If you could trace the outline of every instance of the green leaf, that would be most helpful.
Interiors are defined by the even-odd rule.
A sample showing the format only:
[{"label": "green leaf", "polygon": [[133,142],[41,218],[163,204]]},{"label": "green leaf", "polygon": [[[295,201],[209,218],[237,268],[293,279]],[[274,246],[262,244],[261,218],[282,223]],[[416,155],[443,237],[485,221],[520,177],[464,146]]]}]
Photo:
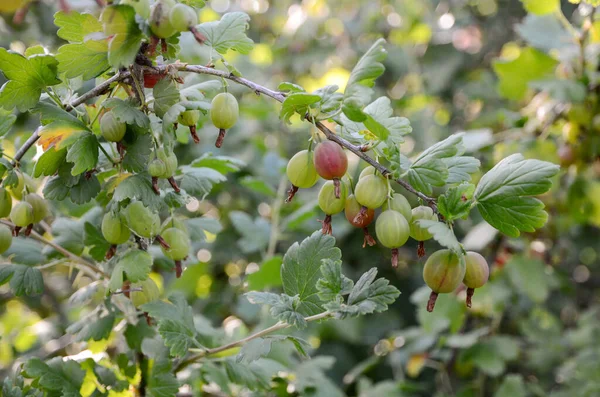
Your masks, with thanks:
[{"label": "green leaf", "polygon": [[243,186],[257,193],[270,197],[275,197],[276,193],[272,186],[262,179],[252,176],[245,176],[238,181]]},{"label": "green leaf", "polygon": [[190,347],[196,344],[195,337],[196,333],[195,329],[188,328],[185,324],[180,321],[175,321],[166,319],[159,321],[158,332],[164,340],[165,345],[170,348],[170,352],[171,356],[182,357],[187,353]]},{"label": "green leaf", "polygon": [[87,129],[86,125],[80,120],[76,117],[63,109],[58,107],[55,103],[51,102],[41,101],[30,111],[33,113],[40,113],[42,125],[46,125],[58,120],[67,122],[72,124],[76,124],[82,129]]},{"label": "green leaf", "polygon": [[169,297],[170,303],[163,301],[155,301],[142,305],[141,309],[149,313],[150,317],[157,320],[159,323],[165,320],[169,320],[173,322],[182,322],[186,328],[195,332],[195,328],[193,320],[194,316],[191,308],[187,303],[183,295],[174,293]]},{"label": "green leaf", "polygon": [[520,100],[524,98],[527,91],[528,83],[532,81],[542,79],[554,71],[558,61],[547,55],[533,48],[524,48],[521,52],[518,58],[510,61],[503,61],[499,60],[494,62],[493,67],[499,79],[499,87],[500,94],[506,98],[516,100]]},{"label": "green leaf", "polygon": [[42,154],[37,161],[33,172],[33,176],[37,178],[41,176],[49,176],[53,175],[57,172],[59,168],[65,161],[67,154],[67,150],[63,149],[61,150],[57,150],[53,147],[51,147]]},{"label": "green leaf", "polygon": [[389,281],[383,278],[375,279],[377,272],[377,268],[372,268],[361,276],[352,289],[348,297],[347,305],[343,305],[337,308],[334,303],[333,307],[339,309],[342,316],[345,314],[353,315],[362,314],[369,314],[375,312],[381,312],[387,310],[389,304],[393,303],[400,294],[400,292],[396,287],[389,285]]},{"label": "green leaf", "polygon": [[76,335],[76,341],[87,341],[91,340],[98,341],[108,339],[115,323],[115,317],[112,313],[102,317],[88,318],[85,317],[68,327],[66,331],[71,334]]},{"label": "green leaf", "polygon": [[128,67],[133,63],[138,52],[143,36],[135,19],[136,13],[134,9],[130,6],[124,5],[113,5],[105,7],[99,19],[103,25],[104,33],[109,39],[109,48],[108,61],[113,68]]},{"label": "green leaf", "polygon": [[97,163],[99,150],[98,148],[99,144],[95,134],[88,133],[78,138],[75,142],[68,150],[66,157],[66,160],[74,164],[71,173],[74,176],[78,175],[84,172],[94,169]]},{"label": "green leaf", "polygon": [[505,376],[502,383],[495,393],[493,397],[525,397],[529,395],[525,387],[522,375],[518,374],[510,374]]},{"label": "green leaf", "polygon": [[464,251],[461,244],[458,241],[452,229],[445,223],[431,220],[419,220],[419,225],[424,228],[426,228],[436,241],[441,245],[448,248],[454,252],[459,258],[462,262],[464,259]]},{"label": "green leaf", "polygon": [[134,99],[126,100],[122,100],[118,98],[109,98],[103,102],[104,107],[111,110],[111,111],[120,122],[138,126],[143,129],[148,129],[150,126],[150,121],[147,115],[137,108],[137,105]]},{"label": "green leaf", "polygon": [[354,282],[342,274],[341,261],[337,260],[326,259],[322,261],[320,269],[322,277],[318,279],[317,284],[318,296],[323,301],[331,301],[336,300],[339,296],[348,295],[352,290],[354,286]]},{"label": "green leaf", "polygon": [[552,183],[550,178],[558,173],[559,167],[551,163],[537,160],[527,160],[520,154],[514,154],[504,159],[481,178],[474,195],[479,210],[483,218],[502,233],[512,237],[518,237],[521,231],[532,232],[544,225],[547,220],[547,213],[543,210],[544,206],[542,202],[529,196],[543,194],[549,190]]},{"label": "green leaf", "polygon": [[16,115],[15,115],[11,112],[6,111],[0,108],[0,137],[1,137],[7,134],[11,129],[17,118]]},{"label": "green leaf", "polygon": [[[459,156],[464,152],[464,148],[462,144],[462,134],[454,134],[442,141],[430,147],[419,155],[410,166],[408,170],[408,181],[418,190],[429,195],[432,193],[432,186],[444,186],[449,178],[450,172],[449,168],[453,163],[448,161],[455,156]],[[453,175],[453,180],[460,179]],[[454,170],[458,173],[460,167]]]},{"label": "green leaf", "polygon": [[27,361],[23,368],[24,376],[28,378],[37,379],[38,387],[46,391],[57,393],[58,391],[62,397],[73,397],[80,396],[79,391],[83,383],[85,373],[77,362],[73,360],[69,360],[63,361],[63,357],[57,357],[45,363],[40,358],[33,358]]},{"label": "green leaf", "polygon": [[363,122],[366,118],[363,112],[363,108],[370,102],[373,91],[373,87],[377,78],[382,75],[385,70],[384,66],[381,62],[386,59],[387,53],[384,48],[385,40],[380,38],[371,47],[360,59],[352,71],[345,89],[342,108],[345,115],[351,120],[357,122]]},{"label": "green leaf", "polygon": [[145,206],[149,207],[155,210],[161,209],[164,204],[158,195],[157,196],[152,188],[150,177],[146,174],[136,174],[128,177],[119,183],[119,185],[115,188],[113,196],[113,201],[120,202],[127,200],[132,200],[136,199],[143,202]]},{"label": "green leaf", "polygon": [[322,260],[327,259],[337,261],[341,260],[341,251],[335,245],[335,238],[329,235],[324,235],[318,230],[299,244],[297,242],[292,245],[285,254],[281,271],[281,275],[284,292],[291,296],[297,295],[302,304],[297,308],[299,312],[306,316],[317,314],[323,311],[320,299],[318,295],[317,282],[321,275],[321,270]]},{"label": "green leaf", "polygon": [[89,178],[84,175],[86,174],[81,174],[77,183],[68,190],[69,196],[72,202],[78,204],[84,204],[97,197],[100,192],[101,188],[99,181],[96,175],[93,175]]},{"label": "green leaf", "polygon": [[253,49],[253,41],[245,35],[248,28],[250,18],[246,13],[240,12],[231,12],[223,15],[220,21],[207,22],[197,26],[198,31],[206,36],[205,44],[212,47],[219,53],[224,54],[230,49],[240,52],[242,54],[247,54]]},{"label": "green leaf", "polygon": [[533,14],[540,15],[544,15],[552,13],[558,11],[560,8],[560,0],[521,0],[525,9],[529,12]]},{"label": "green leaf", "polygon": [[4,84],[0,90],[0,107],[10,110],[16,107],[20,112],[24,112],[34,107],[38,102],[43,89],[49,86],[53,86],[61,82],[57,77],[57,67],[58,63],[55,58],[49,55],[37,55],[27,58],[17,53],[7,51],[5,48],[0,48],[0,70],[9,81]]},{"label": "green leaf", "polygon": [[148,397],[171,397],[177,394],[180,386],[179,382],[173,373],[170,364],[167,362],[158,362],[152,367],[152,371],[149,377],[148,385],[147,389]]},{"label": "green leaf", "polygon": [[165,78],[161,80],[154,86],[153,91],[154,100],[153,109],[157,117],[162,118],[168,112],[171,107],[180,101],[180,93],[174,81],[170,78]]},{"label": "green leaf", "polygon": [[153,148],[152,137],[150,134],[138,135],[140,134],[134,134],[134,142],[123,142],[127,149],[122,163],[125,170],[132,172],[141,172],[146,170]]},{"label": "green leaf", "polygon": [[96,17],[87,13],[80,13],[72,10],[68,12],[60,11],[54,15],[54,23],[58,28],[57,35],[66,41],[80,43],[85,40],[85,36],[90,33],[102,31],[102,25]]},{"label": "green leaf", "polygon": [[281,266],[283,262],[281,256],[275,256],[269,259],[268,259],[261,264],[258,271],[251,273],[247,278],[249,290],[263,290],[267,288],[277,287],[282,285],[280,274]]},{"label": "green leaf", "polygon": [[561,23],[555,15],[549,15],[539,16],[532,14],[528,14],[525,18],[522,23],[517,25],[515,29],[522,38],[531,46],[546,52],[556,49],[569,52],[573,51],[577,51],[577,47],[571,35]]},{"label": "green leaf", "polygon": [[215,156],[213,153],[209,152],[204,154],[192,162],[189,166],[201,168],[204,167],[211,168],[225,175],[226,174],[232,172],[236,172],[247,165],[244,162],[238,159],[233,157],[223,156]]},{"label": "green leaf", "polygon": [[271,376],[260,364],[260,362],[255,362],[248,364],[239,364],[232,360],[226,360],[224,364],[227,375],[232,383],[244,386],[250,390],[265,390],[270,388]]},{"label": "green leaf", "polygon": [[244,212],[238,211],[230,211],[229,216],[233,226],[237,232],[243,236],[243,237],[236,242],[244,253],[251,253],[261,251],[267,247],[270,237],[271,225],[264,218],[260,217],[254,219]]},{"label": "green leaf", "polygon": [[126,252],[123,256],[120,256],[116,269],[120,268],[126,273],[128,281],[135,282],[142,281],[148,278],[153,262],[152,256],[148,252],[137,249]]},{"label": "green leaf", "polygon": [[463,184],[449,188],[444,194],[438,197],[437,207],[448,223],[460,218],[466,218],[470,212],[472,201],[472,197],[475,190],[475,186],[468,183],[463,183]]},{"label": "green leaf", "polygon": [[28,296],[41,294],[44,290],[44,286],[42,274],[40,270],[30,266],[15,264],[2,264],[0,267],[0,285],[10,282],[10,287],[16,296],[21,296],[26,295]]},{"label": "green leaf", "polygon": [[442,160],[445,164],[448,170],[448,176],[446,180],[446,184],[452,184],[472,181],[470,176],[478,171],[481,165],[479,160],[473,157],[467,156],[456,156],[458,157],[445,158]]},{"label": "green leaf", "polygon": [[196,196],[199,198],[204,199],[211,191],[214,185],[228,180],[225,176],[211,168],[199,168],[187,166],[183,166],[180,168],[183,173],[183,177],[180,184],[180,187],[185,190],[188,194]]},{"label": "green leaf", "polygon": [[302,329],[306,327],[307,323],[303,314],[297,310],[303,305],[298,296],[291,297],[291,296],[284,294],[277,294],[265,292],[252,291],[245,294],[249,302],[255,304],[262,304],[271,306],[270,312],[272,316],[279,320]]},{"label": "green leaf", "polygon": [[309,111],[310,105],[316,104],[321,100],[321,96],[315,94],[311,94],[303,92],[294,92],[286,97],[282,105],[280,113],[280,119],[284,121],[285,123],[290,124],[290,118],[297,113],[303,118]]},{"label": "green leaf", "polygon": [[101,262],[104,258],[106,253],[109,249],[110,245],[104,238],[100,230],[90,223],[85,221],[84,227],[85,235],[84,239],[84,243],[86,247],[90,247],[90,254],[95,260]]},{"label": "green leaf", "polygon": [[295,93],[296,92],[303,92],[307,91],[304,88],[297,84],[289,82],[283,82],[278,85],[278,91],[285,92]]},{"label": "green leaf", "polygon": [[262,357],[266,356],[270,353],[273,340],[272,338],[256,338],[243,345],[236,357],[236,362],[241,363],[247,364],[257,360]]},{"label": "green leaf", "polygon": [[206,236],[205,232],[212,234],[217,234],[221,232],[223,228],[219,220],[213,218],[205,217],[199,217],[195,218],[191,218],[186,220],[186,225],[189,231],[190,235],[190,239],[193,241],[199,240],[200,241],[204,240]]},{"label": "green leaf", "polygon": [[90,40],[83,43],[75,44],[67,44],[60,47],[56,55],[58,63],[58,73],[64,73],[67,78],[75,78],[81,75],[84,80],[88,80],[99,76],[109,69],[108,54],[108,42],[105,40]]},{"label": "green leaf", "polygon": [[529,297],[533,302],[542,303],[548,299],[550,292],[549,277],[546,271],[546,266],[542,261],[521,256],[515,256],[506,264],[505,268],[510,280],[517,291]]}]

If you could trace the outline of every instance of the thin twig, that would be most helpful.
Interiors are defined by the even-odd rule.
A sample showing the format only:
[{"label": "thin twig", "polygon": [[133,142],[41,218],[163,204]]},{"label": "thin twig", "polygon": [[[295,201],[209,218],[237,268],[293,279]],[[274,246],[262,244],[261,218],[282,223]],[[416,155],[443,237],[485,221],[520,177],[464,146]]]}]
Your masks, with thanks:
[{"label": "thin twig", "polygon": [[[45,238],[36,232],[32,230],[30,237],[37,241],[49,246],[53,248],[57,251],[73,261],[79,268],[95,278],[99,278],[100,275],[106,278],[111,276],[91,262],[79,256],[74,254],[57,244]],[[0,219],[0,223],[4,224],[14,229],[14,224],[6,220]]]},{"label": "thin twig", "polygon": [[279,223],[280,219],[282,205],[284,201],[286,191],[287,183],[287,177],[281,177],[275,199],[272,206],[271,227],[271,231],[267,251],[265,257],[266,261],[267,260],[273,257],[276,251],[277,243],[280,237],[280,227]]},{"label": "thin twig", "polygon": [[[178,372],[197,361],[207,356],[219,353],[232,348],[240,346],[252,340],[269,334],[273,332],[291,327],[289,323],[279,322],[270,327],[241,339],[215,348],[207,349],[188,358],[182,361],[175,367],[174,372]],[[331,312],[327,311],[316,315],[305,317],[305,321],[308,322],[316,321],[330,317],[333,315]]]}]

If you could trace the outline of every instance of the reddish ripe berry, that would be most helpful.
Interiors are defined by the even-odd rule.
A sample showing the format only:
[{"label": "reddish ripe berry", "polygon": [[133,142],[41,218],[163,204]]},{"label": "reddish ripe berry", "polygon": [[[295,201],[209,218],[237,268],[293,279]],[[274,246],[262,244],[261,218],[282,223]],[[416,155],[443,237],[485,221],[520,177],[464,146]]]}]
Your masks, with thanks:
[{"label": "reddish ripe berry", "polygon": [[425,264],[423,271],[423,279],[432,291],[427,307],[428,312],[433,311],[437,297],[439,293],[449,293],[455,290],[463,280],[466,272],[466,265],[460,261],[457,255],[448,249],[444,249],[434,252],[428,259]]},{"label": "reddish ripe berry", "polygon": [[475,289],[480,288],[486,284],[489,278],[489,267],[487,262],[483,256],[476,252],[468,251],[465,258],[466,262],[466,270],[463,283],[467,288],[466,306],[470,308],[473,294]]},{"label": "reddish ripe berry", "polygon": [[144,76],[144,87],[147,88],[152,89],[158,82],[164,78],[164,76],[160,74],[156,73],[145,73]]},{"label": "reddish ripe berry", "polygon": [[314,155],[314,162],[317,173],[323,178],[327,180],[331,180],[338,179],[344,176],[347,170],[348,164],[348,159],[342,147],[338,144],[332,141],[325,141],[317,146]]}]

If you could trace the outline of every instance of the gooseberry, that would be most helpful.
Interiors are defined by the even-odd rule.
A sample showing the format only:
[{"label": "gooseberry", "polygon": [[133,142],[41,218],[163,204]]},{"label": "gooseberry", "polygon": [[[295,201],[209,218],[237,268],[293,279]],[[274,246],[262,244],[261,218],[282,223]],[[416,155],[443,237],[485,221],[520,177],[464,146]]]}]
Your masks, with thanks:
[{"label": "gooseberry", "polygon": [[22,200],[23,195],[23,191],[26,185],[25,179],[22,173],[18,172],[16,172],[17,179],[17,183],[16,184],[12,186],[8,186],[7,189],[10,193],[12,197],[18,200]]},{"label": "gooseberry", "polygon": [[412,219],[412,210],[411,206],[406,197],[399,193],[394,193],[391,199],[386,200],[382,207],[384,211],[391,209],[400,212],[406,219],[410,223]]},{"label": "gooseberry", "polygon": [[4,218],[8,216],[9,216],[12,206],[12,198],[9,193],[5,188],[1,187],[0,188],[0,218]]},{"label": "gooseberry", "polygon": [[177,33],[177,30],[171,24],[169,16],[171,11],[176,5],[175,0],[159,0],[151,7],[150,16],[150,20],[149,22],[152,33],[157,37],[161,39],[165,39],[170,37]]},{"label": "gooseberry", "polygon": [[165,77],[164,75],[157,73],[144,73],[144,87],[147,88],[151,89],[161,80]]},{"label": "gooseberry", "polygon": [[148,208],[139,200],[128,205],[125,210],[125,216],[128,225],[131,230],[140,237],[151,238],[156,236],[160,229],[160,220],[159,216]]},{"label": "gooseberry", "polygon": [[376,175],[367,175],[358,181],[355,187],[355,196],[358,203],[362,206],[360,211],[356,216],[357,223],[360,222],[360,218],[364,216],[368,209],[375,209],[379,207],[384,203],[388,196],[388,186],[386,180]]},{"label": "gooseberry", "polygon": [[421,220],[427,220],[438,221],[438,217],[430,207],[424,206],[420,206],[412,209],[412,218],[410,224],[410,237],[411,237],[419,242],[417,253],[419,258],[425,256],[424,242],[432,238],[432,234],[428,230],[428,229],[421,226],[418,221]]},{"label": "gooseberry", "polygon": [[239,107],[236,99],[231,93],[220,93],[214,97],[211,104],[210,115],[212,121],[215,127],[219,129],[219,134],[215,144],[217,148],[221,148],[226,132],[226,130],[232,128],[237,122],[239,115]]},{"label": "gooseberry", "polygon": [[185,223],[184,219],[174,216],[169,216],[169,217],[165,219],[161,226],[161,233],[166,230],[170,228],[176,228],[182,231],[187,234],[188,233],[188,229]]},{"label": "gooseberry", "polygon": [[33,209],[33,223],[37,223],[43,220],[48,214],[48,206],[46,201],[39,195],[35,193],[28,193],[24,198],[24,200],[32,205]]},{"label": "gooseberry", "polygon": [[126,131],[126,124],[119,121],[111,110],[104,114],[100,120],[100,128],[102,136],[109,142],[119,142],[124,138]]},{"label": "gooseberry", "polygon": [[293,198],[299,188],[309,188],[315,185],[319,177],[314,166],[313,156],[313,152],[306,150],[302,150],[294,155],[289,161],[287,165],[286,172],[288,178],[292,184],[292,186],[288,192],[288,196],[285,202],[290,202]]},{"label": "gooseberry", "polygon": [[317,173],[323,178],[327,180],[333,180],[335,188],[335,197],[340,199],[340,180],[346,173],[348,166],[348,160],[346,154],[340,145],[332,141],[325,141],[318,145],[314,154],[314,163]]},{"label": "gooseberry", "polygon": [[[187,110],[183,112],[178,116],[178,123],[179,123],[185,126],[188,126],[193,140],[196,144],[200,142],[200,139],[196,131],[196,125],[200,118],[200,110]],[[178,5],[183,5],[182,3]]]},{"label": "gooseberry", "polygon": [[129,228],[125,225],[120,216],[120,215],[111,211],[106,213],[103,218],[101,226],[101,231],[104,237],[111,245],[106,254],[106,259],[110,259],[116,251],[116,246],[125,243],[129,238],[131,234]]},{"label": "gooseberry", "polygon": [[[178,160],[176,156],[172,150],[157,150],[156,153],[157,158],[161,160],[165,165],[165,173],[159,176],[166,178],[175,191],[175,192],[179,193],[180,189],[175,180],[173,176],[177,169],[178,164]],[[158,191],[158,187],[157,185],[155,191]]]},{"label": "gooseberry", "polygon": [[180,32],[188,31],[190,27],[198,24],[198,17],[196,11],[191,7],[184,4],[176,4],[171,10],[169,14],[169,20],[172,27],[176,30]]},{"label": "gooseberry", "polygon": [[10,216],[11,221],[15,224],[13,235],[17,237],[21,228],[26,227],[33,223],[34,216],[33,213],[33,208],[31,204],[25,201],[21,201],[14,206],[11,211]]},{"label": "gooseberry", "polygon": [[476,252],[468,251],[465,258],[466,264],[466,270],[463,283],[467,288],[466,306],[470,308],[472,305],[472,298],[475,289],[480,288],[486,284],[489,278],[489,267],[487,262],[483,256]]},{"label": "gooseberry", "polygon": [[172,227],[163,231],[162,236],[164,240],[169,246],[169,248],[161,247],[164,255],[175,261],[176,269],[176,276],[177,278],[181,277],[182,271],[182,266],[181,262],[186,256],[187,258],[190,248],[190,242],[187,233],[178,228]]},{"label": "gooseberry", "polygon": [[325,219],[321,221],[322,225],[322,234],[332,234],[331,220],[331,216],[343,211],[345,208],[345,204],[347,192],[346,184],[342,181],[341,184],[341,197],[337,198],[335,194],[336,188],[333,181],[327,181],[322,187],[318,196],[318,202],[321,209],[326,215]]},{"label": "gooseberry", "polygon": [[354,195],[350,195],[346,198],[345,207],[345,215],[347,219],[354,227],[361,228],[364,234],[363,248],[367,245],[372,246],[376,244],[376,242],[370,234],[368,230],[368,225],[371,224],[375,216],[375,213],[373,209],[367,209],[363,216],[356,220],[357,215],[360,213],[362,206],[359,204]]},{"label": "gooseberry", "polygon": [[429,312],[433,311],[438,294],[443,293],[449,293],[455,290],[463,280],[466,272],[466,267],[465,263],[460,261],[457,255],[449,249],[444,249],[435,252],[429,257],[425,264],[423,271],[423,279],[432,291],[427,306]]},{"label": "gooseberry", "polygon": [[408,241],[410,229],[409,224],[405,217],[399,212],[392,210],[388,210],[381,213],[377,219],[376,224],[376,234],[379,241],[385,247],[392,249],[392,265],[395,269],[398,265],[398,248],[404,245]]},{"label": "gooseberry", "polygon": [[[147,279],[140,282],[129,284],[130,294],[129,292],[130,298],[135,307],[137,308],[147,303],[158,300],[160,297],[160,291],[157,285],[151,278],[147,278]],[[142,291],[138,291],[139,288]]]},{"label": "gooseberry", "polygon": [[0,224],[0,254],[2,254],[7,251],[10,247],[12,243],[12,233],[9,227],[3,224]]}]

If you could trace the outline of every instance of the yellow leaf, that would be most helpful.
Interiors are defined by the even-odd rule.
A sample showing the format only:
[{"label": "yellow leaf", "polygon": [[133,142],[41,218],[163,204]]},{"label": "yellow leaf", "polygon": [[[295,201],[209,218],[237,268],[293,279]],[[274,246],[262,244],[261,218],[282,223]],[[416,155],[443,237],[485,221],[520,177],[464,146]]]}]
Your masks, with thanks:
[{"label": "yellow leaf", "polygon": [[40,131],[40,138],[38,142],[42,147],[45,150],[53,146],[58,150],[69,146],[75,142],[82,135],[87,132],[86,128],[80,125],[66,121],[61,121],[59,120],[44,126]]},{"label": "yellow leaf", "polygon": [[422,354],[418,354],[411,356],[406,366],[406,371],[409,376],[414,378],[418,376],[421,372],[424,367],[427,358],[427,354],[423,353]]}]

